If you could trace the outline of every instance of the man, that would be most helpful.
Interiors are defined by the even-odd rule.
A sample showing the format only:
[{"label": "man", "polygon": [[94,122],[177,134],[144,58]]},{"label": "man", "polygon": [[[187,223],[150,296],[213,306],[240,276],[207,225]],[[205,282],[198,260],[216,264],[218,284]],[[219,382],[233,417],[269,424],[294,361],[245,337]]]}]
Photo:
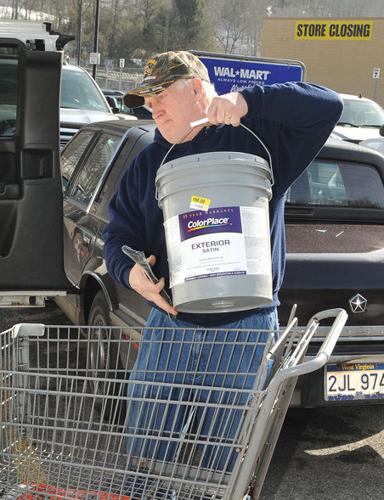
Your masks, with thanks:
[{"label": "man", "polygon": [[[154,142],[141,152],[127,171],[110,206],[110,222],[105,231],[105,255],[110,274],[122,284],[135,290],[153,305],[147,321],[148,326],[161,329],[181,327],[202,333],[202,328],[212,327],[229,330],[277,330],[278,292],[282,282],[285,262],[284,205],[286,191],[314,158],[330,134],[342,111],[342,103],[336,93],[322,87],[299,82],[247,88],[241,91],[218,96],[210,83],[206,68],[195,55],[182,51],[154,55],[145,66],[143,85],[128,92],[125,98],[126,106],[133,107],[145,104],[151,108],[157,128]],[[176,143],[166,161],[184,156],[214,151],[238,151],[257,155],[268,160],[265,149],[240,123],[257,133],[270,152],[274,174],[273,196],[269,206],[270,216],[273,287],[273,303],[270,307],[239,312],[204,314],[178,313],[159,293],[165,287],[169,293],[169,275],[162,213],[155,196],[155,177],[160,164],[172,145]],[[176,359],[183,360],[182,366],[188,364],[192,348],[183,355],[181,346],[187,340],[180,332],[173,334],[180,341],[164,349],[164,337],[156,335],[157,347],[148,354],[150,334],[144,337],[139,356],[131,380],[160,381],[154,373],[148,379],[148,372],[161,365],[164,372],[175,370]],[[234,349],[224,357],[223,364],[214,368],[224,373],[230,371],[229,366],[237,356],[246,373],[253,374],[245,384],[251,388],[261,357],[260,350],[238,352]],[[160,281],[156,284],[151,283],[141,268],[121,252],[121,245],[128,245],[138,250],[143,250]],[[147,427],[165,430],[168,425],[147,417],[157,412],[156,408],[139,409],[138,404],[132,404],[128,414],[128,426],[132,428],[146,419]],[[166,449],[144,450],[143,444],[132,444],[132,452],[147,456],[161,456],[171,460],[174,450]],[[215,463],[215,467],[230,469],[234,461],[225,457]],[[209,123],[191,128],[190,123],[206,116]],[[232,435],[234,430],[221,428],[216,435]],[[134,387],[130,395],[143,396],[145,391]],[[257,341],[256,337],[248,336],[246,342],[251,346]],[[214,416],[224,422],[229,415]],[[212,453],[204,463],[212,465]],[[200,340],[203,346],[207,338],[203,336]],[[236,427],[236,416],[230,427]],[[199,356],[204,357],[204,347]],[[182,423],[188,418],[184,414]]]}]

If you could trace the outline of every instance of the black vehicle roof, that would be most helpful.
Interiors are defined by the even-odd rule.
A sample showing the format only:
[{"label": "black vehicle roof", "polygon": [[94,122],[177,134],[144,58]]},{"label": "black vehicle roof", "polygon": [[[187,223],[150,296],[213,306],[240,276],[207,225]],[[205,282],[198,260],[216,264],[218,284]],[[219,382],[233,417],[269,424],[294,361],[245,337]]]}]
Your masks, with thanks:
[{"label": "black vehicle roof", "polygon": [[319,154],[322,158],[327,159],[344,160],[352,162],[359,162],[372,164],[377,167],[381,174],[382,178],[384,178],[384,155],[375,150],[354,144],[347,141],[339,140],[329,139]]},{"label": "black vehicle roof", "polygon": [[123,133],[127,130],[133,128],[139,128],[146,131],[152,131],[156,128],[153,120],[131,120],[119,119],[121,120],[106,121],[94,122],[90,124],[83,127],[83,129],[94,130],[114,130],[120,133]]}]

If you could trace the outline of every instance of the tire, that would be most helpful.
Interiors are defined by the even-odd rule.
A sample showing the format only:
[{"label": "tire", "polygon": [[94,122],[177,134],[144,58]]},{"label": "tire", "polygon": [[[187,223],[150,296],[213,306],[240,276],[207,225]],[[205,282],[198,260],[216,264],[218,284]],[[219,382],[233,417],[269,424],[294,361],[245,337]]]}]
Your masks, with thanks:
[{"label": "tire", "polygon": [[[109,379],[121,379],[125,378],[122,369],[122,364],[119,358],[119,351],[117,342],[112,335],[109,308],[103,292],[99,291],[96,295],[92,303],[88,320],[88,325],[94,327],[99,327],[90,329],[90,343],[88,351],[87,368],[87,374],[91,377],[95,377]],[[90,380],[90,389],[95,396],[95,407],[100,413],[103,420],[113,424],[119,422],[124,418],[125,396],[122,392],[125,386],[117,382],[97,382]],[[109,396],[119,396],[119,399],[113,399]]]},{"label": "tire", "polygon": [[109,308],[105,298],[104,293],[100,290],[95,296],[91,305],[88,321],[88,325],[93,326],[110,326],[110,319]]}]

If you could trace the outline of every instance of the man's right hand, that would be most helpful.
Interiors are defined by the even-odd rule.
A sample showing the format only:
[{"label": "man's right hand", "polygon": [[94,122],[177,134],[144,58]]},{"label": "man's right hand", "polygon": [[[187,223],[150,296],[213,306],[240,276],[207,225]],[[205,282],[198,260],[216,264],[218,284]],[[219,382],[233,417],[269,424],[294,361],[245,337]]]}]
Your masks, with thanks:
[{"label": "man's right hand", "polygon": [[[146,299],[165,311],[166,312],[173,315],[177,315],[176,309],[166,301],[167,300],[160,295],[161,290],[164,288],[165,282],[164,278],[162,277],[157,284],[152,283],[140,265],[135,264],[129,274],[129,284],[133,290],[134,290]],[[156,263],[156,256],[152,255],[147,258],[147,262],[152,266]]]},{"label": "man's right hand", "polygon": [[210,123],[215,125],[219,124],[223,124],[235,126],[239,126],[241,118],[245,116],[248,112],[248,105],[245,99],[240,92],[233,92],[213,97],[206,111],[207,117]]}]

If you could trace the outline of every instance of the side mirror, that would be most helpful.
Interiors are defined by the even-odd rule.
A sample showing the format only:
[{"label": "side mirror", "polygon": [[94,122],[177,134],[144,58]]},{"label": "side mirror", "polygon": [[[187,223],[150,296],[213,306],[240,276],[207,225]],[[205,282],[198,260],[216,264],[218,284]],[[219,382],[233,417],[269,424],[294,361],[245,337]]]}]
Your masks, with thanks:
[{"label": "side mirror", "polygon": [[106,96],[106,99],[111,109],[114,114],[120,113],[120,110],[117,104],[117,100],[114,97],[110,96]]},{"label": "side mirror", "polygon": [[383,136],[384,138],[384,125],[382,125],[379,130],[380,137],[381,136]]}]

